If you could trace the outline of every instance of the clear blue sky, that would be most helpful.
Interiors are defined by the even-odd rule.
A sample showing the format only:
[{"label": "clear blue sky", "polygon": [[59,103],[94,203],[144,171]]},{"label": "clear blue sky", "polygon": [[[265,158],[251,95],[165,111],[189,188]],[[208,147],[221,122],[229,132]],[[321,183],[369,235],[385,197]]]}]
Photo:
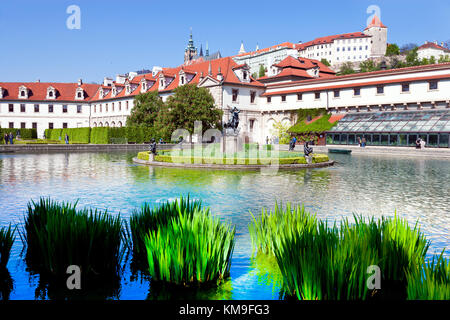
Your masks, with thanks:
[{"label": "clear blue sky", "polygon": [[[206,1],[136,0],[132,1],[102,0],[2,0],[0,7],[0,81],[51,81],[74,82],[80,77],[86,82],[101,82],[104,77],[135,70],[148,69],[155,65],[171,67],[181,64],[189,35],[189,28],[192,27],[196,47],[209,41],[210,53],[220,49],[223,56],[237,54],[242,39],[247,50],[253,50],[258,42],[260,48],[287,41],[294,42],[312,40],[316,37],[349,32],[362,31],[370,14],[365,12],[369,5],[377,5],[381,8],[381,21],[389,27],[388,42],[400,44],[411,43],[421,44],[426,40],[446,41],[450,39],[450,2],[446,0],[388,0],[292,1],[210,0]],[[70,30],[66,27],[67,7],[74,4],[81,8],[81,30]]]}]

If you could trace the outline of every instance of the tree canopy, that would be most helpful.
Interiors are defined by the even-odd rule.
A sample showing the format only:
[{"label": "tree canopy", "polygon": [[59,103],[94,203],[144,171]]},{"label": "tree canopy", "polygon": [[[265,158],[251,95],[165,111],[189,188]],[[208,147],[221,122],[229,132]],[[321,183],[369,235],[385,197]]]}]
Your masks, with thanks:
[{"label": "tree canopy", "polygon": [[192,134],[194,130],[194,121],[202,121],[202,131],[212,128],[221,128],[221,121],[223,113],[220,109],[216,108],[214,99],[207,88],[200,88],[193,84],[188,84],[174,89],[174,94],[168,98],[166,102],[162,106],[155,122],[155,128],[166,140],[170,140],[172,132],[177,129],[186,129]]},{"label": "tree canopy", "polygon": [[327,66],[330,66],[331,65],[329,61],[327,59],[323,58],[321,59],[321,63],[322,63]]},{"label": "tree canopy", "polygon": [[142,125],[146,126],[153,127],[157,116],[162,107],[163,103],[161,99],[156,91],[153,91],[138,95],[135,97],[134,106],[132,110],[130,115],[127,120],[127,126],[137,126]]},{"label": "tree canopy", "polygon": [[259,77],[264,77],[266,72],[264,65],[261,64],[259,70]]},{"label": "tree canopy", "polygon": [[387,47],[386,52],[386,56],[400,55],[400,49],[397,44],[389,44]]},{"label": "tree canopy", "polygon": [[340,67],[339,75],[343,75],[352,74],[356,72],[353,67],[353,64],[350,62],[346,62],[342,64],[341,69]]}]

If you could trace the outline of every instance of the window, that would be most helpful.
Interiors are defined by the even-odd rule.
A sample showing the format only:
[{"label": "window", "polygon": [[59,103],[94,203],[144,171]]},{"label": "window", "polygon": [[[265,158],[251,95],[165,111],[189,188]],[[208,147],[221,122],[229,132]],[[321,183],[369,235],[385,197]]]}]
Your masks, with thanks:
[{"label": "window", "polygon": [[33,129],[37,129],[37,124],[38,123],[34,122],[33,121],[32,126]]},{"label": "window", "polygon": [[119,111],[121,111],[121,102],[119,102]]},{"label": "window", "polygon": [[54,127],[53,123],[49,123],[49,129],[53,129]]},{"label": "window", "polygon": [[49,91],[49,95],[48,93],[49,97],[53,97],[53,91]]},{"label": "window", "polygon": [[320,99],[320,92],[315,92],[315,97],[316,101],[318,99]]},{"label": "window", "polygon": [[82,113],[82,105],[77,105],[77,113]]},{"label": "window", "polygon": [[63,128],[67,128],[67,123],[63,123]]},{"label": "window", "polygon": [[302,93],[297,93],[297,100],[302,100]]},{"label": "window", "polygon": [[334,90],[334,98],[339,98],[340,96],[340,90]]},{"label": "window", "polygon": [[67,105],[63,105],[62,107],[62,111],[63,113],[67,113],[68,111],[68,106]]},{"label": "window", "polygon": [[25,129],[26,127],[26,123],[25,122],[21,122],[20,127],[21,125],[21,129]]},{"label": "window", "polygon": [[126,110],[130,109],[129,108],[129,101],[126,101]]},{"label": "window", "polygon": [[243,74],[243,79],[246,80],[247,78],[247,72],[244,71]]},{"label": "window", "polygon": [[79,98],[82,98],[82,92],[79,91],[77,94],[78,99]]},{"label": "window", "polygon": [[250,132],[253,132],[254,124],[255,120],[253,119],[251,119],[249,124],[250,126]]},{"label": "window", "polygon": [[255,91],[251,91],[250,94],[250,102],[253,103],[255,102],[256,93]]},{"label": "window", "polygon": [[281,97],[281,101],[284,102],[286,102],[286,95],[282,95]]},{"label": "window", "polygon": [[108,112],[108,103],[106,103],[105,106],[105,112]]},{"label": "window", "polygon": [[25,104],[20,104],[20,111],[22,112],[26,112],[26,109]]},{"label": "window", "polygon": [[436,81],[430,81],[429,84],[429,90],[437,90],[438,88],[438,82]]},{"label": "window", "polygon": [[48,111],[49,113],[53,113],[53,105],[49,104],[51,105],[48,105]]},{"label": "window", "polygon": [[238,89],[232,89],[232,102],[237,102],[238,93]]},{"label": "window", "polygon": [[337,49],[338,53],[340,50],[340,48],[338,46]]},{"label": "window", "polygon": [[267,103],[271,103],[271,98],[269,95],[267,98]]},{"label": "window", "polygon": [[100,114],[102,111],[102,104],[100,104],[99,109]]},{"label": "window", "polygon": [[112,106],[112,112],[114,112],[114,108],[115,106],[113,101]]},{"label": "window", "polygon": [[9,104],[8,106],[9,112],[14,112],[14,105],[13,104]]},{"label": "window", "polygon": [[360,96],[361,90],[360,88],[354,88],[354,96]]},{"label": "window", "polygon": [[9,128],[14,128],[14,122],[9,122]]},{"label": "window", "polygon": [[410,91],[409,84],[402,84],[402,92],[408,92]]},{"label": "window", "polygon": [[377,94],[384,94],[384,86],[377,86]]},{"label": "window", "polygon": [[35,104],[34,107],[34,111],[35,113],[39,112],[39,104]]}]

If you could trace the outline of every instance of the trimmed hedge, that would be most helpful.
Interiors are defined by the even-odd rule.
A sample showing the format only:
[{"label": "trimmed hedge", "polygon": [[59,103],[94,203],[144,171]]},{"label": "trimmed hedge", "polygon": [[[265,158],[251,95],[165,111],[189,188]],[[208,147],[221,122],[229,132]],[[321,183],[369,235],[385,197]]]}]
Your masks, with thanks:
[{"label": "trimmed hedge", "polygon": [[21,129],[15,128],[0,128],[0,144],[5,144],[4,137],[5,133],[8,134],[12,132],[15,140],[17,131],[20,131],[20,135],[21,139],[36,139],[37,137],[37,130],[35,129],[27,129],[19,128]]},{"label": "trimmed hedge", "polygon": [[[45,129],[45,135],[46,139],[56,141],[64,141],[66,133],[69,137],[69,142],[78,143],[90,143],[90,134],[91,128],[87,127],[81,128],[75,128],[53,129]],[[61,136],[61,140],[59,139]]]},{"label": "trimmed hedge", "polygon": [[[307,164],[305,157],[277,158],[279,159],[273,158],[224,158],[208,158],[164,155],[159,154],[155,156],[155,161],[161,162],[174,163],[185,163],[212,164],[224,164],[261,165],[267,165],[277,161],[278,159],[278,164]],[[328,156],[323,154],[314,154],[312,159],[312,163],[320,163],[329,161]],[[148,161],[149,159],[149,151],[138,152],[137,158],[141,160]]]}]

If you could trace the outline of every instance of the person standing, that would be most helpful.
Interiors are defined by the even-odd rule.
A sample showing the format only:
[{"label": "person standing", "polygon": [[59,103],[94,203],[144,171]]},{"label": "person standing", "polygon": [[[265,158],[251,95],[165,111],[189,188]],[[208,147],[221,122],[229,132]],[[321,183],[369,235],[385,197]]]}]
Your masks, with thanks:
[{"label": "person standing", "polygon": [[359,147],[362,147],[362,141],[360,137],[358,137],[358,141]]},{"label": "person standing", "polygon": [[7,133],[5,133],[4,135],[4,139],[6,146],[8,143],[9,138]]},{"label": "person standing", "polygon": [[67,133],[65,135],[65,144],[69,144],[69,137]]},{"label": "person standing", "polygon": [[11,146],[13,143],[13,141],[14,137],[11,131],[9,134],[9,139]]},{"label": "person standing", "polygon": [[366,145],[366,139],[364,136],[362,139],[362,147],[365,147]]}]

